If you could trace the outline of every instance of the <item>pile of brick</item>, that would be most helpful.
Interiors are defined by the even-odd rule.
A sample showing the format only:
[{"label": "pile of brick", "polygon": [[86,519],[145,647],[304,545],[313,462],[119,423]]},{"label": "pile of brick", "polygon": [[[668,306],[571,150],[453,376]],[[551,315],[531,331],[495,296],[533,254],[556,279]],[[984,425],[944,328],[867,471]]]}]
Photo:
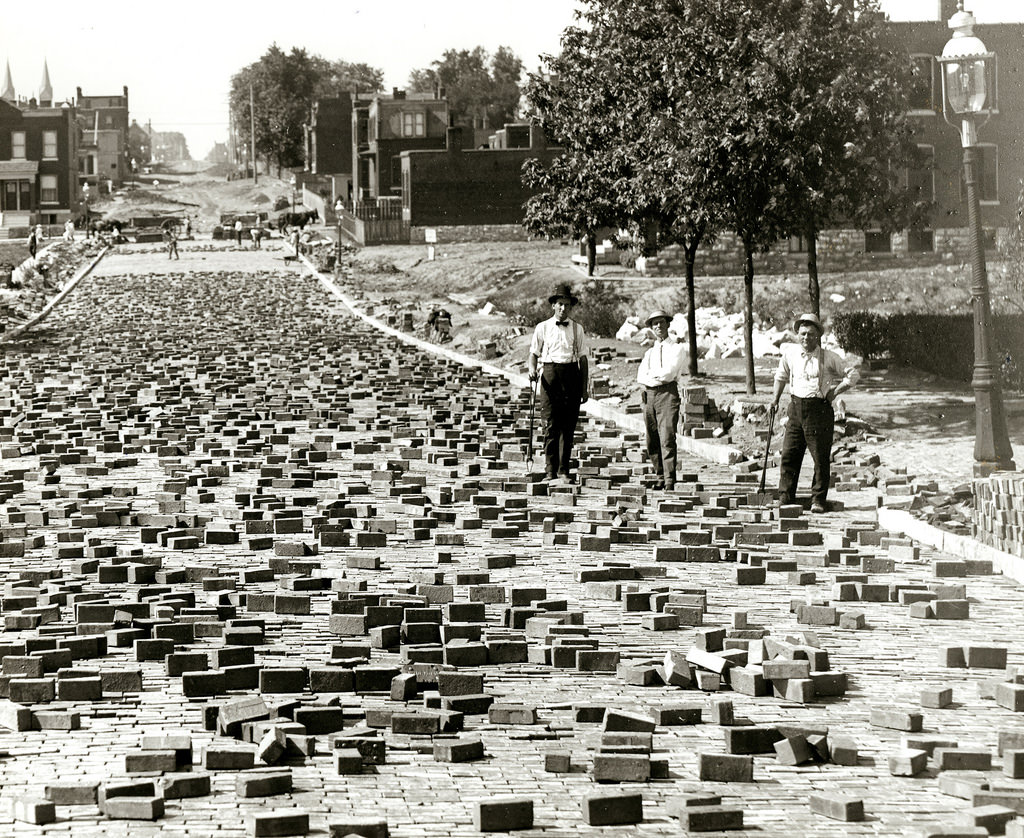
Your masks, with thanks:
[{"label": "pile of brick", "polygon": [[1024,472],[998,472],[988,477],[975,479],[972,484],[974,500],[972,535],[984,543],[1004,552],[1024,558]]},{"label": "pile of brick", "polygon": [[[1,477],[4,642],[0,644],[0,723],[19,735],[0,768],[17,819],[42,825],[58,816],[102,830],[107,819],[162,820],[169,831],[207,832],[245,818],[248,835],[388,836],[388,822],[369,807],[384,796],[434,828],[489,831],[636,824],[687,831],[766,829],[778,814],[813,835],[819,817],[842,822],[896,817],[896,830],[919,817],[888,801],[898,777],[920,775],[912,790],[928,803],[947,793],[970,822],[1013,829],[1021,807],[1024,737],[1012,729],[1024,686],[1010,649],[960,636],[992,627],[992,603],[977,594],[992,566],[932,556],[868,518],[806,517],[799,505],[768,506],[752,466],[684,466],[673,494],[652,491],[638,436],[594,421],[580,428],[578,485],[547,484],[521,467],[526,395],[506,393],[492,378],[408,353],[346,321],[329,327],[310,310],[254,349],[247,328],[285,315],[302,295],[283,294],[260,322],[262,278],[215,276],[199,288],[238,318],[227,332],[239,354],[196,348],[194,335],[223,328],[223,320],[186,319],[169,332],[155,316],[134,325],[131,342],[111,344],[116,323],[70,331],[89,354],[57,342],[38,387],[18,383],[0,411],[25,415],[5,441],[18,460]],[[908,646],[877,654],[910,634],[942,647],[941,680],[981,687],[969,714],[956,714],[950,683],[922,684],[918,700],[906,701],[905,687],[922,673]],[[992,747],[954,740],[976,712],[992,725]],[[8,380],[33,382],[31,366],[11,355]],[[63,778],[16,776],[28,766],[64,769]],[[360,819],[334,810],[349,792]],[[85,780],[78,764],[84,752],[98,776]],[[884,666],[910,677],[876,678]],[[936,710],[925,735],[921,708]],[[886,692],[864,698],[880,679]]]}]

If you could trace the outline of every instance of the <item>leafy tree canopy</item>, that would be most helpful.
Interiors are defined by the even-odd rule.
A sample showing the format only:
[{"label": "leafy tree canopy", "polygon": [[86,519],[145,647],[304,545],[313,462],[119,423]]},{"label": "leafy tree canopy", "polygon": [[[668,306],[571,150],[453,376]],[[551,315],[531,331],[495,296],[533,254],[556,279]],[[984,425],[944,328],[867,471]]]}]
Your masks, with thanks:
[{"label": "leafy tree canopy", "polygon": [[382,88],[383,72],[367,65],[328,60],[297,47],[286,53],[274,43],[258,61],[241,69],[231,78],[230,109],[240,136],[247,137],[250,123],[250,84],[253,92],[256,154],[274,161],[278,168],[299,165],[303,162],[303,126],[307,119],[312,102],[317,98],[344,95],[353,88],[374,93]]},{"label": "leafy tree canopy", "polygon": [[520,83],[523,67],[522,62],[510,48],[501,45],[492,57],[483,47],[478,46],[472,50],[446,50],[441,59],[432,62],[431,67],[412,70],[408,85],[411,92],[432,93],[443,87],[455,123],[473,128],[499,128],[516,117],[521,94]]}]

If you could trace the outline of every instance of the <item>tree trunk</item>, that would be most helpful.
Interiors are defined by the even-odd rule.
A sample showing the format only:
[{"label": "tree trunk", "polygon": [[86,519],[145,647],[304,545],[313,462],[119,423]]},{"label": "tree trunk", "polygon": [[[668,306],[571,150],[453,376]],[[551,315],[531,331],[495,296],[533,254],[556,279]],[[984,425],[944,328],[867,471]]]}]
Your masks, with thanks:
[{"label": "tree trunk", "polygon": [[587,259],[587,275],[590,277],[594,276],[596,265],[596,234],[590,231],[586,237]]},{"label": "tree trunk", "polygon": [[806,231],[807,246],[808,288],[810,302],[810,308],[813,313],[820,318],[820,289],[818,277],[816,242],[817,231],[813,220],[808,220]]},{"label": "tree trunk", "polygon": [[688,370],[690,377],[698,374],[695,308],[695,258],[699,241],[699,239],[691,245],[685,246],[686,273],[687,311],[689,368]]},{"label": "tree trunk", "polygon": [[660,230],[660,223],[656,220],[646,221],[643,228],[644,234],[643,256],[648,257],[657,255],[658,250],[657,243]]},{"label": "tree trunk", "polygon": [[746,393],[752,395],[756,393],[754,370],[753,343],[753,282],[754,272],[752,246],[744,240],[745,258],[744,281],[744,348],[746,364]]}]

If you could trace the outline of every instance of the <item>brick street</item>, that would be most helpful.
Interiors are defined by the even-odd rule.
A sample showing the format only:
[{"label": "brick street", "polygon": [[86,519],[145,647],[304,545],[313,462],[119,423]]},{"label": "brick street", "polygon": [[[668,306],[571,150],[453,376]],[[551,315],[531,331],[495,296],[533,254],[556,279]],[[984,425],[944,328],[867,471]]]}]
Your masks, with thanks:
[{"label": "brick street", "polygon": [[[835,493],[846,509],[823,517],[754,502],[758,472],[683,456],[677,492],[643,490],[642,439],[605,422],[581,421],[581,485],[544,487],[525,467],[529,395],[500,378],[414,349],[363,324],[279,248],[248,251],[183,244],[181,262],[140,245],[109,253],[42,325],[6,347],[0,379],[3,611],[0,688],[0,835],[383,835],[405,838],[477,834],[481,827],[532,827],[549,835],[607,834],[582,802],[590,796],[642,795],[642,823],[629,813],[628,798],[609,801],[614,823],[636,835],[678,835],[691,803],[690,831],[728,826],[742,809],[742,830],[764,836],[923,835],[940,826],[1003,823],[1024,809],[1024,678],[1024,628],[1016,582],[877,529],[875,490]],[[507,795],[522,802],[494,812],[494,801]]]}]

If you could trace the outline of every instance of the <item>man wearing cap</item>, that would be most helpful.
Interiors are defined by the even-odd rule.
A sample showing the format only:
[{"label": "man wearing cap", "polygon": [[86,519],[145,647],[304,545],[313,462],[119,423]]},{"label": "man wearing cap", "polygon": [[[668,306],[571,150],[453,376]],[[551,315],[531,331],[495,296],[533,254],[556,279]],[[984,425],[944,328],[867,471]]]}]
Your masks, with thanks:
[{"label": "man wearing cap", "polygon": [[801,464],[805,452],[809,447],[814,465],[811,513],[822,513],[828,510],[827,496],[831,478],[830,459],[834,428],[833,400],[852,386],[859,376],[855,366],[847,366],[842,358],[820,345],[823,328],[818,317],[811,313],[801,315],[793,324],[800,343],[782,344],[782,355],[774,380],[774,395],[770,409],[774,415],[777,410],[781,396],[788,381],[791,396],[780,467],[780,504],[794,503]]},{"label": "man wearing cap", "polygon": [[588,359],[586,353],[586,336],[582,326],[568,317],[569,310],[579,302],[568,284],[560,284],[548,299],[553,309],[553,317],[538,324],[534,332],[529,353],[529,376],[532,383],[540,379],[539,402],[542,420],[544,424],[545,480],[561,478],[571,482],[570,459],[573,440],[581,406],[588,398]]},{"label": "man wearing cap", "polygon": [[641,394],[647,441],[647,452],[658,478],[653,488],[673,490],[675,486],[677,452],[676,437],[680,406],[678,379],[681,374],[685,357],[684,347],[669,336],[670,315],[659,308],[651,313],[645,324],[655,332],[656,341],[646,352],[639,366],[637,380],[644,388]]}]

